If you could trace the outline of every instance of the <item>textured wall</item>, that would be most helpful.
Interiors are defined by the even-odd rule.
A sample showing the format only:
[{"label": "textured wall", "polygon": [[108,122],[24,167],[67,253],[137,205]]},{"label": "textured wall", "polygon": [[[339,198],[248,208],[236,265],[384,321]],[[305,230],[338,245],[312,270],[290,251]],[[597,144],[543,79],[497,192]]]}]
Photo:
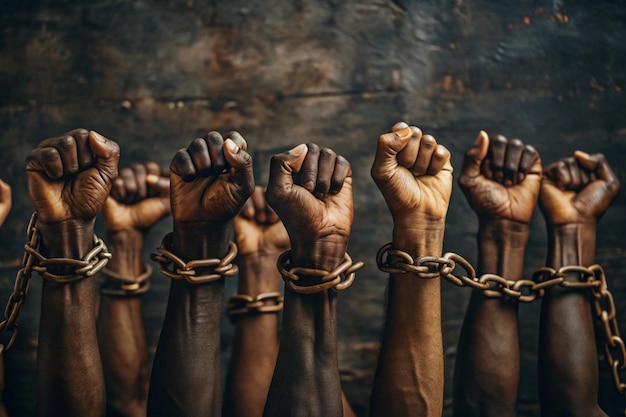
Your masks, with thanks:
[{"label": "textured wall", "polygon": [[[0,177],[14,185],[14,210],[0,233],[2,300],[8,295],[25,239],[23,231],[31,210],[25,187],[24,160],[29,150],[40,140],[80,126],[98,131],[121,143],[123,164],[153,159],[166,167],[174,151],[208,130],[239,130],[248,139],[259,183],[266,183],[269,156],[298,143],[312,141],[335,149],[352,161],[355,178],[356,216],[350,250],[354,257],[369,262],[353,287],[340,296],[340,361],[345,391],[359,413],[365,416],[383,316],[385,276],[376,270],[373,259],[378,247],[390,238],[391,221],[383,201],[369,177],[376,138],[399,119],[418,125],[452,150],[454,166],[459,170],[463,153],[480,129],[519,138],[538,147],[545,163],[570,155],[576,149],[605,153],[626,185],[626,9],[619,0],[512,0],[508,1],[466,0],[391,1],[377,0],[267,0],[262,2],[205,0],[63,0],[3,0],[0,4]],[[32,291],[20,319],[21,332],[16,348],[7,356],[8,402],[18,416],[30,416],[33,409],[34,350],[37,341],[39,277],[34,277]],[[626,326],[626,286],[621,281],[626,264],[623,214],[626,200],[623,193],[599,224],[598,261],[608,268],[610,285],[619,301],[619,320]],[[520,307],[523,372],[519,398],[520,416],[538,416],[535,376],[538,303]],[[469,292],[443,282],[443,298],[446,368],[446,416],[450,410],[450,386],[457,339]],[[457,187],[450,206],[445,250],[457,251],[475,262],[475,218]],[[149,340],[155,345],[164,311],[168,282],[156,275],[152,292],[144,298]],[[543,264],[545,256],[545,230],[540,214],[534,218],[526,274]],[[620,403],[602,362],[602,403],[615,416]],[[147,250],[153,249],[171,224],[165,221],[151,234]],[[227,357],[232,329],[225,323],[223,345]],[[234,292],[235,281],[228,283],[227,294]]]}]

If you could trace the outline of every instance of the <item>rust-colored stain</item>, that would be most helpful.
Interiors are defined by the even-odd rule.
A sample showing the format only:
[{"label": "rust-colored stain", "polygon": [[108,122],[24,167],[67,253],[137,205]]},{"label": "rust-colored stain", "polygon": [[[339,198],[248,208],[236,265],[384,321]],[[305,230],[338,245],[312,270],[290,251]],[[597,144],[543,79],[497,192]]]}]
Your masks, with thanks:
[{"label": "rust-colored stain", "polygon": [[451,75],[446,75],[439,81],[434,84],[435,88],[444,91],[458,94],[462,94],[465,90],[464,84],[461,79],[456,78]]}]

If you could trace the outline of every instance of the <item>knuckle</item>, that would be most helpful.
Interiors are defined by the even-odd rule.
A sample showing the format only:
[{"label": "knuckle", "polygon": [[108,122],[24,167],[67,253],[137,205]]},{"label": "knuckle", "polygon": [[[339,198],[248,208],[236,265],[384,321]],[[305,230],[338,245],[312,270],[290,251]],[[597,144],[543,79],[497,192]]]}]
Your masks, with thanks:
[{"label": "knuckle", "polygon": [[320,148],[317,144],[313,143],[307,143],[306,145],[308,149],[308,152],[316,154],[320,152]]}]

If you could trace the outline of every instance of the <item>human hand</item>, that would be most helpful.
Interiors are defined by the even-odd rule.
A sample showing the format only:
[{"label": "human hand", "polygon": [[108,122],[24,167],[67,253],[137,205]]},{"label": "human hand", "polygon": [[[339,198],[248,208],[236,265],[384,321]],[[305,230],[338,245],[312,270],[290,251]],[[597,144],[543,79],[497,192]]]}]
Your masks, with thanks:
[{"label": "human hand", "polygon": [[285,228],[275,211],[266,203],[265,196],[265,189],[257,185],[252,195],[246,202],[241,212],[235,219],[234,225],[235,235],[235,240],[237,244],[239,254],[244,256],[250,254],[258,253],[269,254],[278,254],[289,249],[289,237]]},{"label": "human hand", "polygon": [[508,140],[499,134],[490,139],[484,131],[480,131],[473,146],[466,152],[460,177],[458,181],[469,203],[480,219],[489,220],[510,220],[525,223],[530,222],[538,198],[542,172],[541,161],[538,153],[532,146],[528,145],[517,139]]},{"label": "human hand", "polygon": [[[316,144],[301,144],[287,152],[272,156],[269,183],[266,193],[266,199],[282,220],[289,235],[292,251],[292,264],[299,266],[305,266],[331,270],[343,261],[346,250],[353,218],[352,175],[350,164],[346,159],[327,148],[320,149]],[[299,265],[300,261],[308,265]]]},{"label": "human hand", "polygon": [[12,191],[10,185],[4,181],[0,180],[0,227],[4,223],[11,209],[12,205]]},{"label": "human hand", "polygon": [[153,162],[148,162],[144,164],[135,163],[120,170],[119,176],[114,180],[111,192],[105,203],[103,213],[106,230],[113,231],[136,229],[144,231],[152,226],[162,218],[170,213],[170,183],[169,178],[162,175],[160,166]]},{"label": "human hand", "polygon": [[576,151],[572,157],[562,159],[546,167],[544,171],[544,177],[541,184],[540,207],[548,223],[553,226],[575,223],[591,223],[595,224],[597,220],[606,210],[619,193],[620,182],[602,153],[590,155],[581,151]]},{"label": "human hand", "polygon": [[379,137],[375,159],[371,171],[371,175],[381,192],[392,214],[395,230],[411,230],[417,227],[423,228],[425,223],[440,223],[445,221],[452,187],[452,168],[449,151],[430,135],[422,135],[421,130],[414,126],[409,126],[403,122],[398,122],[392,129],[391,133],[384,134]]},{"label": "human hand", "polygon": [[171,198],[172,215],[175,223],[194,223],[199,222],[220,224],[230,221],[240,210],[254,189],[254,182],[251,156],[246,152],[247,144],[243,137],[238,132],[231,132],[225,141],[218,132],[210,132],[203,137],[193,140],[188,148],[179,150],[170,164]]},{"label": "human hand", "polygon": [[100,210],[109,194],[113,182],[118,174],[119,146],[113,141],[95,132],[82,129],[76,129],[62,136],[43,140],[27,157],[26,164],[29,192],[40,222],[52,223],[70,220],[93,220]]}]

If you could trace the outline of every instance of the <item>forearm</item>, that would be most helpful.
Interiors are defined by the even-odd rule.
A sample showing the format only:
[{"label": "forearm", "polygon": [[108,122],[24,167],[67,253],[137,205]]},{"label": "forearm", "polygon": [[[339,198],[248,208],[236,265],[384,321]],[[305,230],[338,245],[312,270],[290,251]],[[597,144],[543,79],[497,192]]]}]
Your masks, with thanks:
[{"label": "forearm", "polygon": [[[190,284],[185,281],[172,281],[166,314],[153,365],[148,403],[148,416],[175,416],[187,417],[212,415],[217,416],[221,413],[220,354],[220,329],[223,289],[223,279],[204,284]],[[222,257],[226,254],[231,227],[199,224],[175,225],[172,252],[185,261],[200,259]]]},{"label": "forearm", "polygon": [[[228,373],[224,409],[229,411],[224,415],[248,417],[262,416],[278,353],[278,312],[267,313],[238,315],[234,317],[235,331]],[[255,253],[239,257],[240,275],[238,293],[255,297],[261,293],[275,292],[279,290],[280,277],[276,267],[277,254]]]},{"label": "forearm", "polygon": [[[148,388],[147,342],[141,309],[142,305],[140,295],[115,296],[102,293],[98,318],[98,336],[104,372],[107,397],[107,409],[116,415],[137,417],[145,416]],[[113,256],[106,269],[130,280],[140,276],[144,271],[144,264],[142,260],[143,244],[143,234],[136,230],[107,232],[105,239]]]},{"label": "forearm", "polygon": [[[604,415],[597,405],[598,374],[597,357],[589,293],[583,290],[572,290],[560,288],[553,288],[548,290],[543,300],[541,318],[539,356],[539,374],[542,415],[547,416],[567,415],[572,416],[593,416]],[[572,224],[554,227],[550,232],[550,245],[547,265],[555,268],[571,265],[590,266],[594,261],[596,228],[594,224]],[[579,281],[579,274],[566,274],[565,280],[575,282]]]},{"label": "forearm", "polygon": [[[372,416],[441,416],[443,404],[443,350],[441,324],[440,279],[422,279],[414,274],[391,274],[389,284],[387,314],[380,354],[375,378],[370,407]],[[425,225],[423,229],[412,233],[407,232],[406,228],[398,227],[394,229],[393,247],[407,252],[414,258],[421,256],[441,256],[443,240],[444,220],[435,224]]]},{"label": "forearm", "polygon": [[[474,291],[471,296],[459,340],[454,379],[454,414],[461,416],[515,416],[515,412],[519,371],[519,345],[517,323],[517,304],[504,299],[485,298],[480,291]],[[481,221],[478,237],[479,257],[478,273],[483,274],[487,273],[498,274],[508,280],[514,281],[522,278],[524,255],[529,233],[529,226],[524,223],[505,220],[497,221]]]},{"label": "forearm", "polygon": [[338,366],[336,330],[336,294],[330,290],[308,295],[297,294],[287,289],[285,296],[285,306],[279,353],[265,409],[264,416],[316,416],[333,417],[342,415],[341,390]]},{"label": "forearm", "polygon": [[[38,350],[38,413],[42,416],[84,417],[104,415],[104,382],[96,334],[94,283],[93,276],[68,283],[58,284],[44,279],[42,294],[42,304]],[[47,224],[37,224],[42,240],[40,250],[43,255],[49,258],[65,257],[80,260],[93,246],[93,222],[73,221],[66,221],[61,223]],[[58,266],[49,268],[50,272],[57,274],[69,274],[68,268]]]}]

